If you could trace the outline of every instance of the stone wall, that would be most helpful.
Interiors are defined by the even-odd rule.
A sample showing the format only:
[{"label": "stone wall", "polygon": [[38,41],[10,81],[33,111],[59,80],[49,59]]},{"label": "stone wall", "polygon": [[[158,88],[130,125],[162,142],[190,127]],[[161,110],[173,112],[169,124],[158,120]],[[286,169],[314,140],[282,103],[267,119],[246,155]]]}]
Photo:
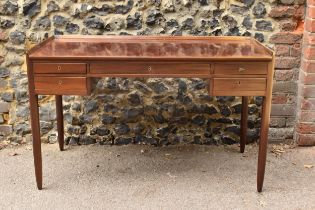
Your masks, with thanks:
[{"label": "stone wall", "polygon": [[[246,0],[124,0],[117,1],[101,0],[57,0],[53,1],[45,0],[1,0],[0,6],[0,142],[22,143],[31,140],[30,130],[25,55],[25,51],[35,44],[52,35],[72,34],[121,35],[148,35],[153,34],[209,36],[231,35],[240,36],[252,36],[267,46],[276,50],[276,67],[270,136],[270,140],[281,142],[293,139],[297,92],[298,69],[300,65],[301,45],[305,5],[303,0],[266,0],[262,1]],[[230,144],[239,141],[240,105],[240,97],[210,97],[207,93],[207,82],[201,79],[142,79],[108,78],[94,81],[93,95],[88,97],[78,97],[64,96],[64,102],[67,142],[73,144],[86,144],[98,142],[104,144],[146,143],[157,145],[184,143],[209,144],[225,143]],[[41,130],[45,142],[56,143],[55,105],[53,97],[40,96],[40,108]],[[249,111],[249,141],[256,141],[259,136],[261,97],[252,97]]]}]

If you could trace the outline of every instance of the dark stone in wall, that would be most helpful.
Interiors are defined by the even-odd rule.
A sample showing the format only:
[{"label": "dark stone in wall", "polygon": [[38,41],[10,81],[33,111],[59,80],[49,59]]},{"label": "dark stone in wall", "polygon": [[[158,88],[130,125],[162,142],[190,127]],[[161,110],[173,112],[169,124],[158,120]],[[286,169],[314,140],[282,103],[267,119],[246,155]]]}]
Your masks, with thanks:
[{"label": "dark stone in wall", "polygon": [[122,124],[118,124],[115,128],[115,130],[116,134],[121,135],[122,135],[126,134],[130,132],[130,129],[128,125],[123,123]]},{"label": "dark stone in wall", "polygon": [[41,5],[41,1],[39,0],[30,0],[26,1],[23,5],[23,13],[25,16],[29,16],[31,18],[38,14],[39,12],[40,14]]},{"label": "dark stone in wall", "polygon": [[132,8],[134,3],[133,0],[128,0],[127,4],[125,5],[116,5],[114,11],[115,9],[115,13],[118,14],[125,14],[129,12]]},{"label": "dark stone in wall", "polygon": [[251,20],[250,16],[246,16],[243,20],[242,24],[245,28],[249,30],[250,29],[251,29],[253,24]]},{"label": "dark stone in wall", "polygon": [[64,17],[59,15],[55,15],[53,18],[53,23],[55,27],[61,27],[65,25],[66,25],[66,24],[68,21],[68,19]]},{"label": "dark stone in wall", "polygon": [[34,24],[34,29],[45,30],[46,30],[50,29],[51,25],[51,22],[48,16],[44,16],[39,18],[36,20],[35,26]]},{"label": "dark stone in wall", "polygon": [[13,44],[20,44],[24,43],[26,37],[24,32],[16,30],[16,31],[11,32],[9,36],[10,39]]},{"label": "dark stone in wall", "polygon": [[274,30],[272,28],[272,23],[270,21],[260,20],[261,21],[256,21],[256,27],[258,31],[270,31]]},{"label": "dark stone in wall", "polygon": [[179,26],[179,25],[177,21],[178,20],[172,19],[166,22],[166,26],[169,28],[175,28]]},{"label": "dark stone in wall", "polygon": [[227,15],[223,17],[222,16],[222,20],[223,20],[226,25],[227,23],[228,28],[232,29],[233,28],[237,27],[237,21],[231,16]]},{"label": "dark stone in wall", "polygon": [[46,13],[49,14],[50,13],[59,11],[60,9],[59,5],[54,2],[55,1],[51,1],[47,4],[47,8]]},{"label": "dark stone in wall", "polygon": [[266,9],[264,4],[260,2],[255,6],[254,5],[253,12],[254,16],[257,18],[262,18],[264,17],[266,13]]},{"label": "dark stone in wall", "polygon": [[255,33],[254,38],[260,42],[264,42],[265,41],[264,36],[262,33]]},{"label": "dark stone in wall", "polygon": [[15,24],[15,22],[8,19],[0,19],[0,28],[3,29],[7,29],[12,28]]},{"label": "dark stone in wall", "polygon": [[72,23],[67,23],[66,28],[65,27],[66,32],[71,33],[69,34],[74,34],[78,33],[80,28],[79,25]]},{"label": "dark stone in wall", "polygon": [[194,21],[193,18],[188,18],[182,22],[182,30],[188,30],[192,29],[194,25]]},{"label": "dark stone in wall", "polygon": [[248,11],[248,8],[246,7],[235,5],[232,4],[230,7],[232,13],[234,13],[242,15],[247,11]]},{"label": "dark stone in wall", "polygon": [[10,73],[9,69],[2,67],[0,67],[0,78],[5,78],[9,76],[10,74]]},{"label": "dark stone in wall", "polygon": [[160,11],[153,9],[155,10],[149,10],[147,15],[146,22],[147,25],[152,26],[159,23],[162,17],[163,17],[161,13],[160,12]]},{"label": "dark stone in wall", "polygon": [[88,28],[97,29],[103,29],[104,27],[104,21],[97,17],[93,15],[91,16],[90,16],[83,20],[85,21],[83,21],[84,25]]},{"label": "dark stone in wall", "polygon": [[18,7],[17,3],[8,0],[4,2],[4,0],[0,3],[0,15],[13,15],[17,13],[18,11]]},{"label": "dark stone in wall", "polygon": [[13,95],[13,93],[9,92],[3,92],[1,95],[1,99],[4,101],[8,102],[12,102],[14,98]]},{"label": "dark stone in wall", "polygon": [[113,13],[114,10],[115,9],[107,4],[103,4],[100,8],[94,7],[93,7],[92,11],[97,14],[101,16],[104,16],[108,14]]},{"label": "dark stone in wall", "polygon": [[97,100],[90,100],[92,101],[88,101],[85,105],[85,113],[89,113],[94,111],[97,110],[98,107]]},{"label": "dark stone in wall", "polygon": [[250,7],[254,4],[255,0],[240,0],[248,7]]},{"label": "dark stone in wall", "polygon": [[102,136],[109,135],[110,134],[110,130],[105,127],[101,126],[102,127],[98,127],[96,131],[97,135]]},{"label": "dark stone in wall", "polygon": [[203,6],[209,5],[208,0],[198,0],[198,1],[202,7]]}]

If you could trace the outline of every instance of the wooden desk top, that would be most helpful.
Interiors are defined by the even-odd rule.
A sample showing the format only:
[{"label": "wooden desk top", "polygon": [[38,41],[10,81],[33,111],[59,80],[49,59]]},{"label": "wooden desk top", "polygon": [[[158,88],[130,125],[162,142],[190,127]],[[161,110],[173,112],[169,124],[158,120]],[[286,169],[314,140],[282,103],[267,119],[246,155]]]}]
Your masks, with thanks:
[{"label": "wooden desk top", "polygon": [[66,36],[56,36],[48,39],[28,52],[30,60],[52,60],[56,59],[71,60],[79,59],[92,60],[151,60],[199,61],[232,60],[245,61],[249,60],[258,61],[263,61],[272,60],[272,51],[262,45],[254,39],[249,37],[212,37],[172,36],[174,37],[166,36],[82,36],[68,35]]}]

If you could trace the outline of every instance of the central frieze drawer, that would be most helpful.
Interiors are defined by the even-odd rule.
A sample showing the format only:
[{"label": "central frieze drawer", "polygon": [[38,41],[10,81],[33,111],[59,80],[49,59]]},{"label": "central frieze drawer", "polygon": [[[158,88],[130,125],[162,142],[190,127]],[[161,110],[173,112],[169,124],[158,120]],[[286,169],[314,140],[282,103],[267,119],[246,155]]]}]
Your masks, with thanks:
[{"label": "central frieze drawer", "polygon": [[214,66],[214,74],[219,75],[242,75],[246,74],[257,75],[266,75],[268,70],[268,64],[263,62],[248,62],[244,63],[238,62],[234,62],[232,63],[215,63]]},{"label": "central frieze drawer", "polygon": [[64,95],[84,95],[88,94],[87,82],[87,78],[85,77],[57,77],[39,76],[34,77],[35,92],[38,94],[43,94]]},{"label": "central frieze drawer", "polygon": [[149,63],[131,62],[129,63],[106,62],[102,63],[90,63],[90,74],[100,74],[112,76],[128,76],[133,75],[146,76],[146,75],[150,76],[154,75],[161,76],[166,76],[179,75],[201,77],[210,77],[210,64],[202,64],[180,63]]},{"label": "central frieze drawer", "polygon": [[34,63],[33,65],[34,73],[52,73],[56,74],[56,73],[60,74],[65,73],[71,73],[84,74],[86,73],[87,65],[84,63]]}]

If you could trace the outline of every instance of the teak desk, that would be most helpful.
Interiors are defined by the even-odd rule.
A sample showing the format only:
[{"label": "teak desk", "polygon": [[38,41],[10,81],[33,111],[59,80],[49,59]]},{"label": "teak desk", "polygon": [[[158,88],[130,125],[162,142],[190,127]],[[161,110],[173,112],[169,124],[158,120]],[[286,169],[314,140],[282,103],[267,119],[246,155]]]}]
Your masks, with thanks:
[{"label": "teak desk", "polygon": [[259,148],[257,178],[257,191],[262,192],[265,169],[268,132],[270,115],[274,66],[274,53],[253,39],[246,37],[179,37],[157,36],[59,36],[50,38],[31,49],[27,54],[27,63],[31,118],[31,124],[33,139],[33,148],[36,180],[38,189],[42,189],[42,163],[38,100],[38,95],[55,95],[56,103],[58,138],[60,150],[64,150],[64,139],[62,95],[89,95],[91,87],[90,80],[94,77],[162,77],[205,78],[209,80],[209,95],[214,96],[242,96],[241,130],[240,141],[240,152],[244,152],[246,140],[248,108],[248,96],[263,96],[264,100],[262,109]]}]

